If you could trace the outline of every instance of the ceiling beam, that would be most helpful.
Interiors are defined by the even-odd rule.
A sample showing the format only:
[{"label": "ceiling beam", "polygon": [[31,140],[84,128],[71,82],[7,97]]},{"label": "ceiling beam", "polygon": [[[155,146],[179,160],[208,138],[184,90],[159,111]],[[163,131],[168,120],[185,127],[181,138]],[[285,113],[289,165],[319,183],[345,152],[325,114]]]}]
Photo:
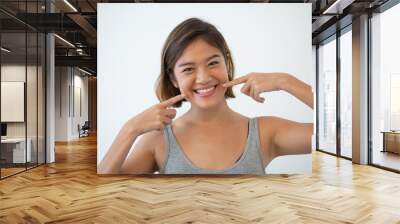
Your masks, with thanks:
[{"label": "ceiling beam", "polygon": [[87,67],[94,71],[96,71],[97,64],[97,60],[95,57],[87,56],[55,56],[55,65],[58,66],[78,66]]},{"label": "ceiling beam", "polygon": [[96,46],[97,38],[97,33],[96,28],[95,28],[88,22],[86,18],[79,14],[75,14],[75,13],[73,14],[68,14],[67,16],[83,29],[85,32],[90,38],[87,39],[91,46]]},{"label": "ceiling beam", "polygon": [[329,5],[323,10],[323,14],[342,14],[345,8],[346,8],[354,2],[356,0],[337,0],[333,2]]}]

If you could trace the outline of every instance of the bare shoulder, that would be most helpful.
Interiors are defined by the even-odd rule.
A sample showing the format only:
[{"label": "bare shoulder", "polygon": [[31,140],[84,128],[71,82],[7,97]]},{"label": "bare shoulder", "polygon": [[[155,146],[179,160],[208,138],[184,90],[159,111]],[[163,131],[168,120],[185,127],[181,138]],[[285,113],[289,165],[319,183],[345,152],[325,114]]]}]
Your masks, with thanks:
[{"label": "bare shoulder", "polygon": [[279,129],[285,128],[287,126],[294,124],[298,123],[297,122],[274,116],[260,116],[262,117],[258,117],[258,121],[260,129],[260,133],[261,131],[272,134]]},{"label": "bare shoulder", "polygon": [[141,136],[138,145],[139,143],[141,147],[144,147],[148,149],[148,150],[152,150],[154,152],[162,146],[164,145],[164,142],[163,131],[151,131],[146,133]]},{"label": "bare shoulder", "polygon": [[[164,146],[163,131],[158,131],[154,130],[143,134],[139,137],[138,141],[133,150],[133,153],[128,157],[131,158],[129,165],[136,164],[135,167],[139,164],[145,163],[147,161],[152,161],[152,173],[158,169],[155,167],[160,167],[161,162],[164,157]],[[131,170],[128,164],[127,169]],[[148,168],[148,165],[144,166]]]},{"label": "bare shoulder", "polygon": [[274,151],[276,146],[274,143],[274,136],[279,127],[280,127],[285,120],[281,118],[273,116],[259,116],[261,117],[257,117],[259,132],[260,145],[263,158],[263,163],[266,165],[274,159],[275,157]]},{"label": "bare shoulder", "polygon": [[260,137],[269,138],[273,138],[276,133],[282,130],[287,130],[292,126],[300,123],[282,118],[274,116],[260,116],[262,117],[258,117],[258,123],[259,127]]},{"label": "bare shoulder", "polygon": [[264,134],[270,134],[272,135],[274,131],[284,119],[278,117],[272,116],[260,116],[262,117],[257,117],[259,128],[260,133]]},{"label": "bare shoulder", "polygon": [[152,153],[157,164],[157,167],[160,168],[164,161],[166,155],[164,136],[163,130],[161,131],[152,131],[147,133],[142,136],[144,144],[148,147],[148,149],[152,150]]},{"label": "bare shoulder", "polygon": [[267,148],[271,156],[274,157],[286,155],[305,154],[309,153],[311,148],[311,137],[313,133],[313,123],[303,123],[277,117],[271,117],[259,117],[260,136],[260,140],[264,150]]},{"label": "bare shoulder", "polygon": [[121,169],[121,173],[134,174],[152,173],[152,172],[156,171],[156,151],[160,142],[160,136],[163,135],[157,132],[159,131],[151,131],[141,135],[138,139],[127,159],[123,162]]},{"label": "bare shoulder", "polygon": [[257,118],[259,130],[260,140],[262,144],[267,142],[268,141],[273,137],[275,129],[279,122],[279,120],[280,118],[272,116],[261,116]]}]

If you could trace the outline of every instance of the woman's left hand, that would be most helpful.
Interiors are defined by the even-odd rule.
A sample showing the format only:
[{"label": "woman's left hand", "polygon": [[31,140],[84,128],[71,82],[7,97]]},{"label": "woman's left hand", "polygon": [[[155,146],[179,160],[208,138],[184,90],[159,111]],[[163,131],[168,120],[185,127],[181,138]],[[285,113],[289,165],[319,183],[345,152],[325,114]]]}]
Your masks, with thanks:
[{"label": "woman's left hand", "polygon": [[288,78],[290,75],[286,73],[250,73],[246,75],[225,83],[222,86],[226,88],[243,83],[245,84],[241,87],[241,92],[251,97],[256,101],[262,103],[266,100],[258,94],[265,92],[278,91],[283,89],[283,85],[287,82]]}]

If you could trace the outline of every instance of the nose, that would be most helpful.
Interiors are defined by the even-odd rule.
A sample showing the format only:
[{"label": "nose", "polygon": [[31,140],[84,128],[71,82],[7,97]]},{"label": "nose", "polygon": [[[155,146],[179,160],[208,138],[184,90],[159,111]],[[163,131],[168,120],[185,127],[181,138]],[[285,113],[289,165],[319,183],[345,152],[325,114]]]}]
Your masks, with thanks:
[{"label": "nose", "polygon": [[196,82],[199,83],[203,84],[207,83],[213,79],[211,77],[208,70],[203,68],[201,68],[199,69],[198,70],[196,78]]}]

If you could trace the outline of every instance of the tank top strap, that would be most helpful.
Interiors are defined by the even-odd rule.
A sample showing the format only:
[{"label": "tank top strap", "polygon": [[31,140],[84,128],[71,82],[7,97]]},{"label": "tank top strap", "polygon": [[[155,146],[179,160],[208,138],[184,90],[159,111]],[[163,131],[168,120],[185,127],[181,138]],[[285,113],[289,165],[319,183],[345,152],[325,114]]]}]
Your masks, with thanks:
[{"label": "tank top strap", "polygon": [[163,174],[165,173],[165,169],[167,161],[168,161],[171,148],[170,144],[171,144],[170,142],[173,136],[171,136],[169,128],[167,128],[171,125],[167,125],[163,130],[164,142],[164,147],[165,151],[164,153],[165,157],[163,163],[163,164],[160,168],[160,173]]},{"label": "tank top strap", "polygon": [[249,144],[248,145],[250,153],[254,156],[254,159],[259,160],[256,162],[260,163],[261,168],[264,170],[265,168],[263,165],[262,161],[261,142],[260,144],[259,130],[258,121],[257,117],[252,117],[254,118],[250,118],[249,131],[248,142]]},{"label": "tank top strap", "polygon": [[160,169],[160,173],[164,173],[165,172],[165,168],[167,164],[167,163],[170,159],[171,156],[176,157],[178,154],[181,158],[183,156],[181,153],[180,147],[173,133],[171,125],[167,125],[164,129],[163,131],[165,148],[165,155],[166,155],[162,166]]}]

